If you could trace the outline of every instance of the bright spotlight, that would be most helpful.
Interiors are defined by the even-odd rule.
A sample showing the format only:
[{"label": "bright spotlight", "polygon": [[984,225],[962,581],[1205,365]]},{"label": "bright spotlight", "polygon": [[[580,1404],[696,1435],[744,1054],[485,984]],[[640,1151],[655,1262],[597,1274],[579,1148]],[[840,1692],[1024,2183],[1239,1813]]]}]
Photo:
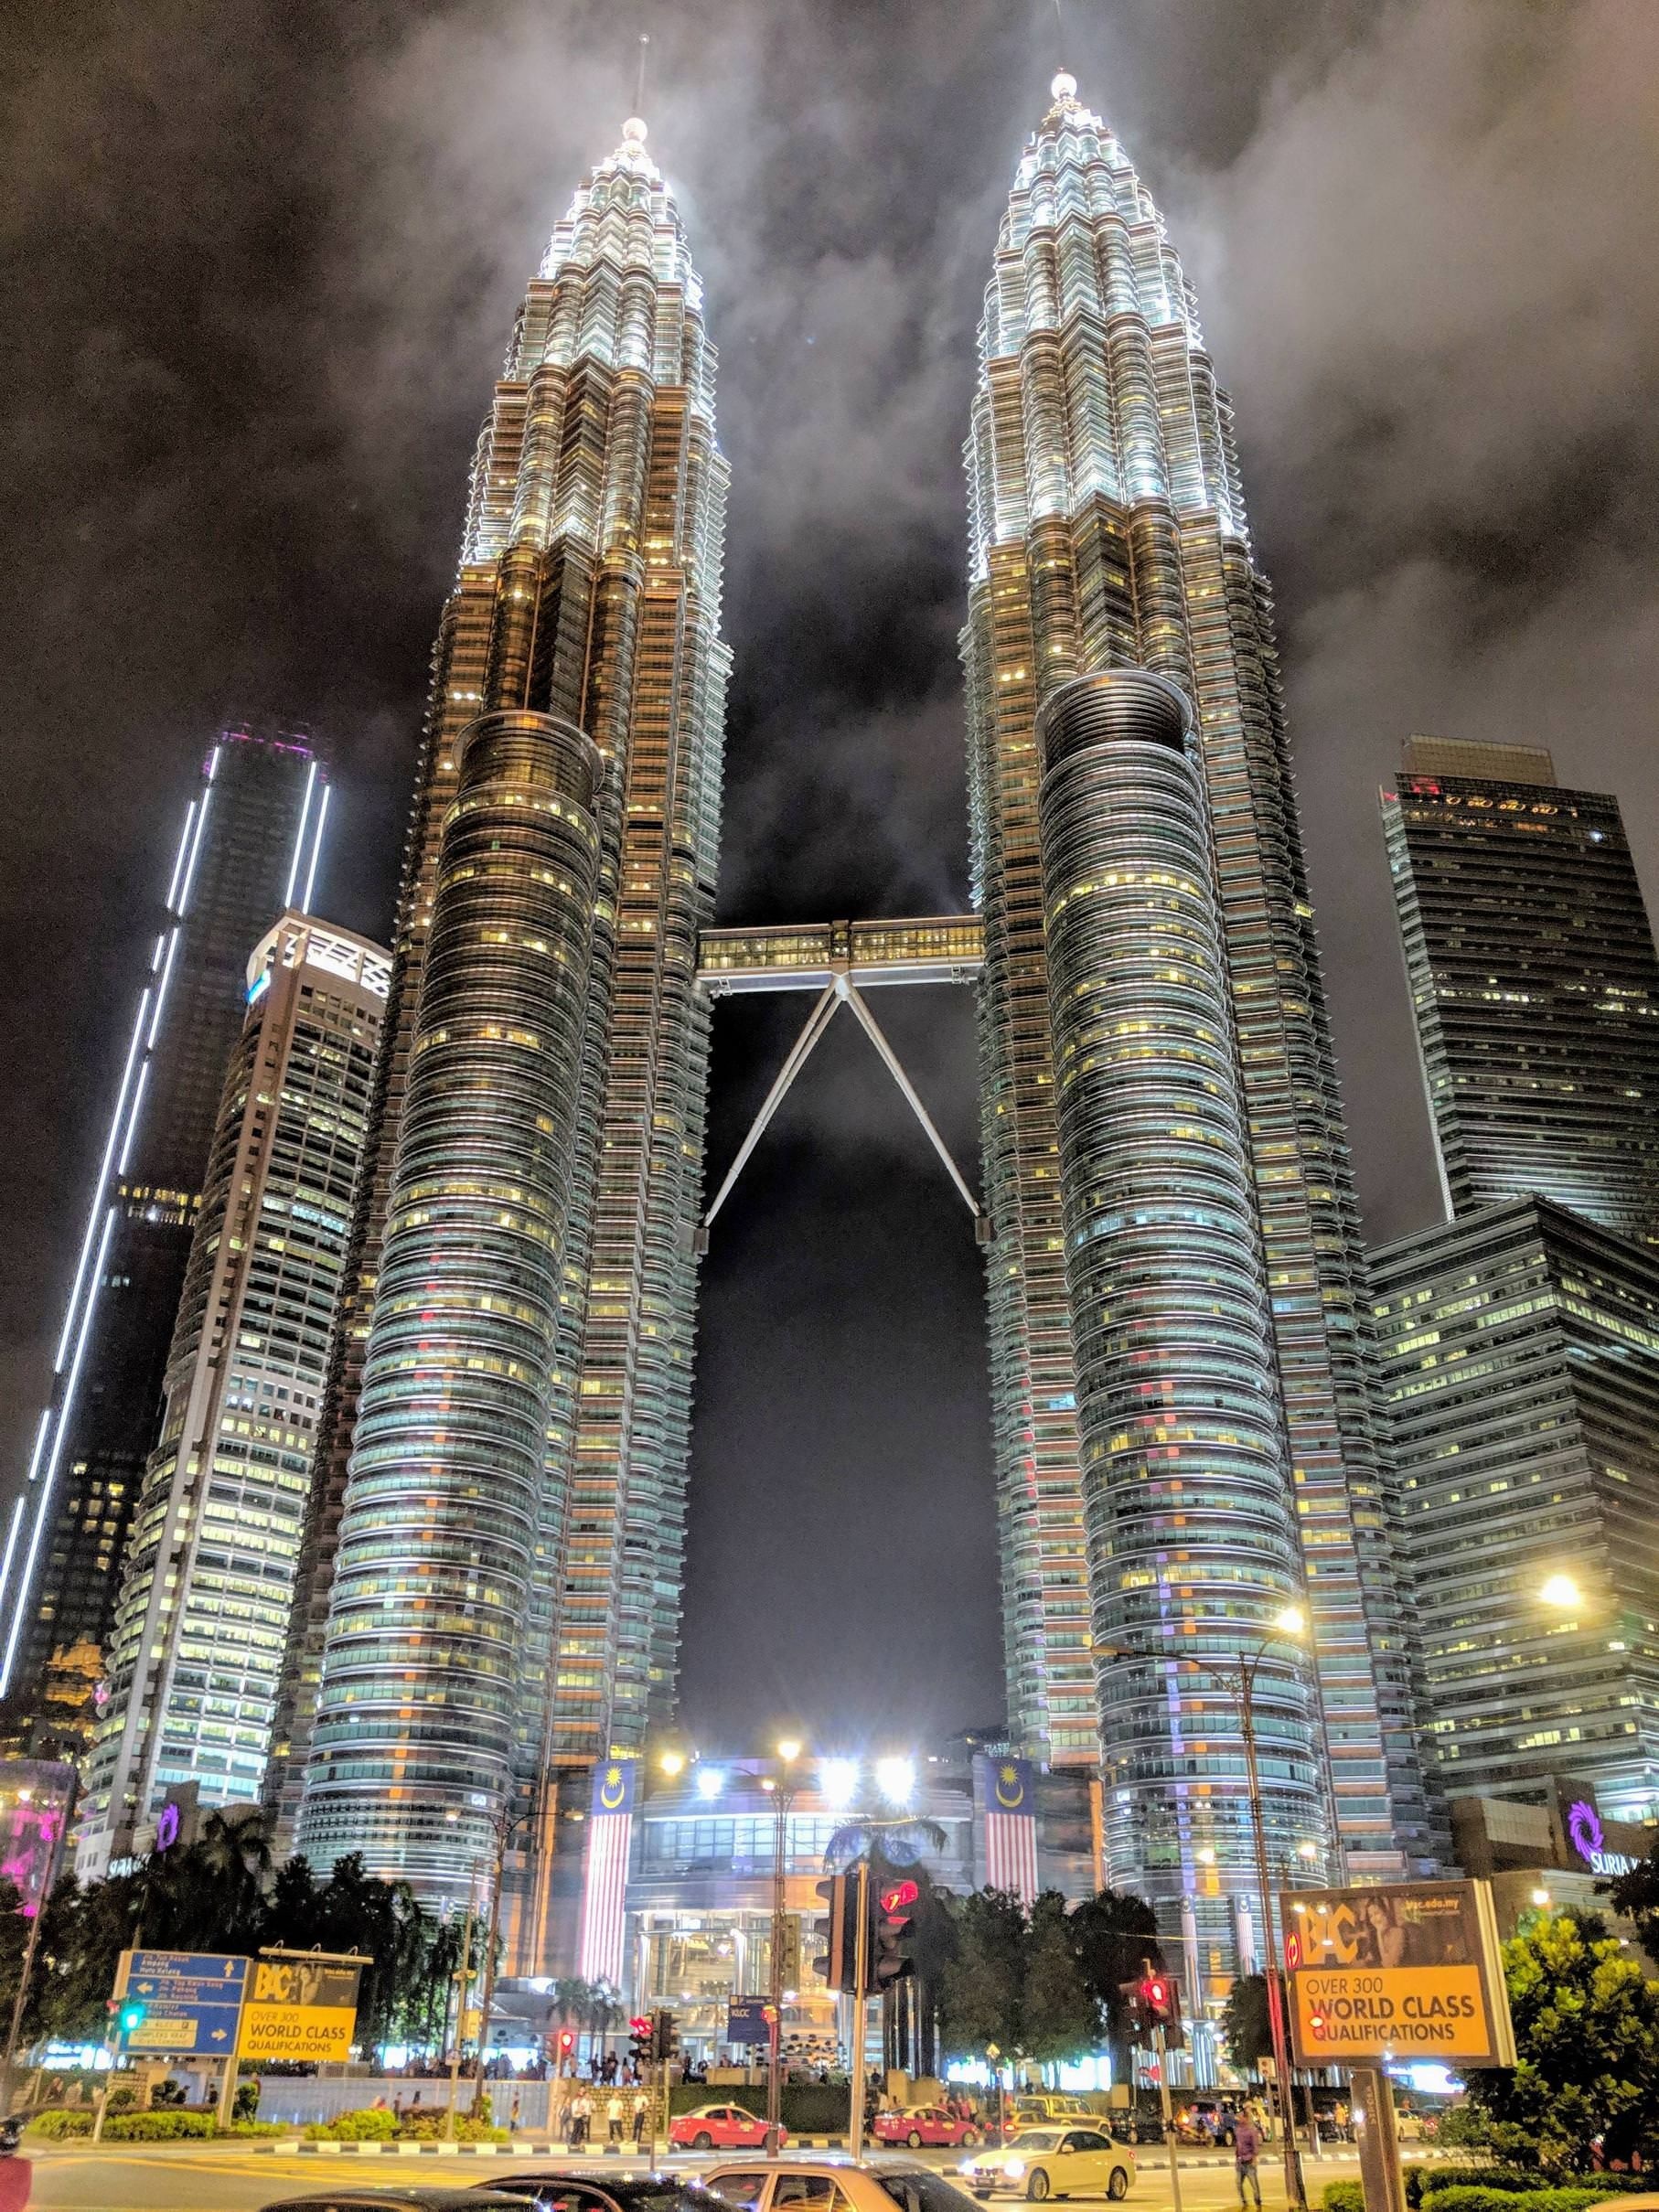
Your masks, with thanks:
[{"label": "bright spotlight", "polygon": [[877,1760],[874,1770],[877,1786],[883,1799],[894,1805],[903,1806],[908,1803],[915,1789],[915,1771],[914,1760],[904,1757],[889,1757]]},{"label": "bright spotlight", "polygon": [[800,1757],[803,1747],[797,1738],[787,1737],[779,1740],[776,1747],[777,1757],[784,1765],[789,1765]]},{"label": "bright spotlight", "polygon": [[662,1753],[658,1761],[661,1771],[669,1778],[676,1778],[683,1771],[686,1762],[683,1755],[676,1750],[669,1750]]},{"label": "bright spotlight", "polygon": [[1274,1618],[1273,1627],[1286,1636],[1300,1637],[1305,1633],[1307,1625],[1305,1613],[1300,1605],[1290,1604],[1283,1608]]},{"label": "bright spotlight", "polygon": [[851,1758],[835,1758],[823,1760],[819,1771],[819,1790],[826,1803],[833,1808],[842,1809],[852,1801],[858,1788],[859,1771],[857,1762]]},{"label": "bright spotlight", "polygon": [[1539,1590],[1538,1595],[1542,1602],[1553,1608],[1568,1610],[1578,1608],[1582,1602],[1582,1593],[1572,1576],[1564,1573],[1557,1573],[1548,1577]]},{"label": "bright spotlight", "polygon": [[705,1800],[712,1801],[720,1795],[723,1783],[723,1777],[719,1770],[712,1768],[699,1768],[696,1784],[699,1795]]}]

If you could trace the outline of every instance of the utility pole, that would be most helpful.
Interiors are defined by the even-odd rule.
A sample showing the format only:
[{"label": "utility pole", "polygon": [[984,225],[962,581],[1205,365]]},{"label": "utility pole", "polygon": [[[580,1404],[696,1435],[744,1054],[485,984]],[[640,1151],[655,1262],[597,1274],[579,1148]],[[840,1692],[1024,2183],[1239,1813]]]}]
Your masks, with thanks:
[{"label": "utility pole", "polygon": [[1271,1909],[1271,1895],[1256,1738],[1254,1704],[1255,1667],[1240,1668],[1236,1678],[1251,1810],[1262,1930],[1269,2026],[1279,2100],[1283,2121],[1283,2150],[1288,2203],[1305,2211],[1306,2198],[1298,2143],[1279,1968],[1279,1952]]},{"label": "utility pole", "polygon": [[1168,2156],[1173,2212],[1183,2212],[1178,2161],[1177,2133],[1172,2122],[1172,2106],[1167,2059],[1167,2046],[1164,2028],[1161,2022],[1153,2028],[1153,2046],[1158,2058],[1161,2102]]},{"label": "utility pole", "polygon": [[471,1953],[476,1902],[476,1868],[475,1878],[470,1883],[459,1965],[455,1979],[457,1989],[455,2026],[450,2071],[444,2136],[447,2141],[455,2140],[455,2109],[466,2017],[467,1991],[471,1977]]},{"label": "utility pole", "polygon": [[781,2025],[784,1999],[784,1955],[787,1929],[787,1815],[795,1797],[791,1769],[802,1748],[798,1741],[790,1738],[777,1745],[779,1776],[766,1778],[763,1786],[774,1794],[776,1813],[770,1969],[766,2156],[774,2159],[779,2153],[781,2133]]},{"label": "utility pole", "polygon": [[857,1906],[852,2025],[851,2106],[850,2135],[851,2153],[855,2160],[862,2156],[864,2131],[867,1991],[869,1965],[869,1864],[867,1855],[859,1861],[857,1879]]}]

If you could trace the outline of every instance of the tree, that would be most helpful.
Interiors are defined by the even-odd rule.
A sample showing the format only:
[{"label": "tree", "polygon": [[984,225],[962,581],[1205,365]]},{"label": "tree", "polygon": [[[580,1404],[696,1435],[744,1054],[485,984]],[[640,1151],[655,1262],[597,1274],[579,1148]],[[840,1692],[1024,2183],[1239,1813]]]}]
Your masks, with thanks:
[{"label": "tree", "polygon": [[982,2056],[990,2043],[1008,2052],[1021,2046],[1022,2025],[1021,2008],[1029,1930],[1023,1904],[1016,1893],[986,1888],[964,1897],[957,1914],[957,1955],[945,1972],[942,1990],[941,2027],[947,2050],[957,2056]]},{"label": "tree", "polygon": [[1659,1983],[1651,1983],[1597,1915],[1564,1911],[1545,1916],[1503,1947],[1519,2062],[1515,2068],[1471,2072],[1469,2100],[1484,2120],[1485,2139],[1495,2151],[1523,2165],[1538,2165],[1554,2172],[1588,2170],[1597,2142],[1606,2161],[1624,2163],[1639,2151],[1645,2163],[1659,2157]]},{"label": "tree", "polygon": [[1064,1897],[1057,1891],[1045,1891],[1037,1897],[1031,1912],[1022,1998],[1022,2041],[1026,2056],[1040,2062],[1074,2058],[1095,2048],[1100,2036],[1100,2008],[1086,1988],[1076,1954]]},{"label": "tree", "polygon": [[1113,2078],[1129,2079],[1129,2016],[1120,1986],[1150,1969],[1160,1970],[1164,1963],[1152,1907],[1135,1893],[1106,1888],[1076,1906],[1066,1920],[1085,1986],[1097,2006],[1113,2055]]},{"label": "tree", "polygon": [[1253,2075],[1272,2049],[1267,1981],[1261,1973],[1236,1977],[1232,1985],[1221,2015],[1221,2031],[1231,2065],[1242,2075]]},{"label": "tree", "polygon": [[1651,1956],[1659,1956],[1659,1840],[1651,1846],[1648,1854],[1630,1873],[1617,1876],[1603,1887],[1616,1912],[1634,1921],[1638,1940]]}]

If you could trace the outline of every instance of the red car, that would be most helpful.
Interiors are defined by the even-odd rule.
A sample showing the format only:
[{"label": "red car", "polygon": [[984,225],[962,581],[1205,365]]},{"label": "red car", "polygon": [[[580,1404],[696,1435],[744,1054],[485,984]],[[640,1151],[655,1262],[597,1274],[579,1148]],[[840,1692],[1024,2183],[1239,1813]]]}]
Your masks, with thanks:
[{"label": "red car", "polygon": [[[675,2117],[669,2127],[669,2141],[675,2147],[697,2150],[765,2147],[767,2122],[738,2106],[727,2104],[706,2106]],[[779,2145],[788,2143],[787,2131],[779,2127]]]},{"label": "red car", "polygon": [[927,2106],[905,2111],[877,2114],[872,2128],[874,2139],[888,2144],[904,2144],[911,2148],[976,2146],[981,2142],[981,2130],[970,2121],[959,2118],[939,2106]]}]

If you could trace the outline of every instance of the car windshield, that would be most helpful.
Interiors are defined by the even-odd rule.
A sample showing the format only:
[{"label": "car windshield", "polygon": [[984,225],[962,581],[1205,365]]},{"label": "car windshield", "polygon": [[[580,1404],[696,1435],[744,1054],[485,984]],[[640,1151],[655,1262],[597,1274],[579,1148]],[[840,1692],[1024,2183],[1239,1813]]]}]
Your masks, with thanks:
[{"label": "car windshield", "polygon": [[1051,2150],[1056,2148],[1060,2140],[1058,2132],[1045,2129],[1032,2131],[1022,2135],[1019,2147],[1022,2152],[1027,2149]]},{"label": "car windshield", "polygon": [[922,2168],[911,2168],[880,2175],[881,2186],[904,2212],[978,2212],[971,2200],[943,2177]]}]

